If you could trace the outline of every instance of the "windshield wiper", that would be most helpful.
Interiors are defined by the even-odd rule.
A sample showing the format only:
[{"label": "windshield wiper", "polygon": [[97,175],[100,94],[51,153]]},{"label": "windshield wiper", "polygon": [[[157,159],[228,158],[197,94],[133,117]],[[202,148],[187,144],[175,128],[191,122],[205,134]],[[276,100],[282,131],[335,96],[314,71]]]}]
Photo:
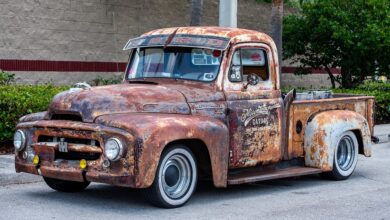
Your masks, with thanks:
[{"label": "windshield wiper", "polygon": [[151,81],[147,81],[143,79],[139,79],[141,80],[128,80],[128,83],[144,84],[148,84],[157,85],[159,84],[156,82]]}]

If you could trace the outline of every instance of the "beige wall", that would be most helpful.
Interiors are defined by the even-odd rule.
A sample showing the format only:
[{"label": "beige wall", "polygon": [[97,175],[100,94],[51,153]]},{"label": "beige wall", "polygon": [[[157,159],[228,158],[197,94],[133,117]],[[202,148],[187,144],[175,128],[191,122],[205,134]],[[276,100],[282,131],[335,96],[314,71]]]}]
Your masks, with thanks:
[{"label": "beige wall", "polygon": [[[191,0],[0,0],[0,59],[37,60],[86,61],[126,62],[128,53],[122,51],[123,46],[129,38],[135,37],[145,32],[158,28],[177,26],[187,26],[190,21],[190,10]],[[270,21],[271,5],[266,3],[259,3],[255,0],[238,0],[238,27],[252,29],[269,33],[270,29]],[[57,83],[73,83],[79,81],[87,81],[99,74],[108,77],[115,73],[24,72],[16,72],[19,83],[40,83],[46,81],[51,81]],[[204,0],[203,25],[218,25],[218,0]],[[289,84],[300,85],[300,79],[289,74],[284,78],[283,85]]]},{"label": "beige wall", "polygon": [[282,77],[282,82],[281,84],[282,88],[296,88],[317,89],[324,89],[331,88],[331,82],[327,74],[321,74],[301,75],[287,74],[283,74]]},{"label": "beige wall", "polygon": [[[121,49],[128,39],[157,28],[177,26],[188,26],[190,18],[190,0],[0,0],[0,59],[68,60],[85,61],[126,61],[127,55]],[[239,0],[238,17],[238,26],[244,28],[255,29],[260,31],[269,32],[269,20],[270,8],[269,4],[260,4],[253,0]],[[218,0],[205,0],[203,21],[204,25],[218,25]]]}]

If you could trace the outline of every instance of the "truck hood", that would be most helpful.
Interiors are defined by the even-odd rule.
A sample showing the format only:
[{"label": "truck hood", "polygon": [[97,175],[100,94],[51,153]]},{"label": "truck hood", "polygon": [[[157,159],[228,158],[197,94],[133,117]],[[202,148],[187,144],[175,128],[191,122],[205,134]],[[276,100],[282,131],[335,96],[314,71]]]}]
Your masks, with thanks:
[{"label": "truck hood", "polygon": [[[191,110],[187,102],[196,102],[205,99],[204,101],[218,100],[223,99],[223,95],[213,92],[211,87],[207,88],[192,88],[186,85],[174,85],[130,84],[119,84],[117,85],[103,86],[84,89],[73,89],[60,93],[54,97],[49,107],[46,119],[52,119],[54,115],[60,116],[63,115],[76,115],[81,117],[84,122],[92,122],[99,116],[109,114],[137,112],[147,112],[181,114],[190,114]],[[56,119],[61,119],[61,117],[56,117]]]}]

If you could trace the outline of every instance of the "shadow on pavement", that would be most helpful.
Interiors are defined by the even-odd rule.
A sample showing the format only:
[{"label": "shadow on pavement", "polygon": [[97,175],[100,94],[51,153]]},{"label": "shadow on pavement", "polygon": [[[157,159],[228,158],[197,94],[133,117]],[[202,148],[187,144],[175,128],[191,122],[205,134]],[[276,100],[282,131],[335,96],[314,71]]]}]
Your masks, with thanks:
[{"label": "shadow on pavement", "polygon": [[[182,208],[188,208],[193,205],[203,205],[206,203],[213,203],[238,198],[248,198],[261,195],[266,196],[275,192],[299,194],[309,194],[309,188],[315,186],[320,182],[324,183],[332,181],[323,180],[317,175],[275,180],[266,181],[255,183],[232,186],[225,188],[215,188],[211,181],[199,181],[196,191],[189,203]],[[150,206],[144,198],[141,190],[121,187],[117,187],[103,184],[91,184],[85,191],[77,193],[68,193],[56,192],[48,187],[43,190],[29,192],[28,194],[33,200],[38,198],[48,200],[51,202],[69,202],[88,208],[100,208],[128,209],[130,205],[133,208],[156,209]]]}]

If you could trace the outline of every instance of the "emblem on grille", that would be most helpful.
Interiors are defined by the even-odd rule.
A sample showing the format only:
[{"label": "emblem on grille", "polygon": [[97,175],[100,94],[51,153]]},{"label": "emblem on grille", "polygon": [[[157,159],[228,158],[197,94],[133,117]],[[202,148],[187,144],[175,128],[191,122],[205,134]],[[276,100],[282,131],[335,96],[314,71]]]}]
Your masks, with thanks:
[{"label": "emblem on grille", "polygon": [[64,141],[64,138],[60,138],[59,147],[59,151],[62,152],[68,152],[68,149],[67,142]]}]

